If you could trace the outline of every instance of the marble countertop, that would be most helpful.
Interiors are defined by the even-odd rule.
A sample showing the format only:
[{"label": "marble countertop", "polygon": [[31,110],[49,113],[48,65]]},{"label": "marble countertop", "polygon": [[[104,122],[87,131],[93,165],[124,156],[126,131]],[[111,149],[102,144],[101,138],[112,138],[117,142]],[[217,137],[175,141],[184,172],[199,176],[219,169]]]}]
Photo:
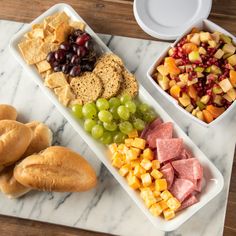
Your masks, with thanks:
[{"label": "marble countertop", "polygon": [[99,35],[115,53],[123,58],[129,70],[135,73],[139,81],[166,110],[198,146],[211,160],[223,174],[225,181],[225,186],[222,192],[212,201],[177,230],[169,233],[164,233],[155,228],[146,218],[97,158],[95,154],[84,142],[52,104],[17,63],[8,50],[9,39],[24,25],[20,23],[0,20],[0,32],[2,32],[0,43],[0,103],[6,103],[14,105],[19,112],[19,121],[28,122],[32,120],[37,120],[47,123],[54,133],[54,144],[59,144],[70,147],[87,158],[96,170],[99,177],[99,183],[96,189],[85,193],[45,193],[33,191],[18,200],[11,200],[0,194],[0,214],[60,224],[80,228],[121,235],[132,235],[141,236],[146,235],[155,236],[164,235],[175,236],[186,235],[219,236],[223,234],[223,230],[233,158],[235,141],[236,118],[234,109],[227,117],[214,127],[210,128],[204,128],[184,116],[171,104],[162,98],[152,86],[146,77],[146,71],[150,65],[169,43],[157,42],[115,36]]}]

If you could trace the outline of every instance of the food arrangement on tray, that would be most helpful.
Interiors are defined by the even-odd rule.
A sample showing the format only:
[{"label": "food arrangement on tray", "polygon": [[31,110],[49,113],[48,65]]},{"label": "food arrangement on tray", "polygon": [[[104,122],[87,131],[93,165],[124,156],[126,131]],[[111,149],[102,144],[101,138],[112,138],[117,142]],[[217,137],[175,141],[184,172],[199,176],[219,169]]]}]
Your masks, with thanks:
[{"label": "food arrangement on tray", "polygon": [[160,87],[176,100],[180,106],[197,118],[207,123],[211,122],[225,112],[228,108],[236,99],[236,46],[230,37],[220,32],[212,32],[202,31],[196,28],[194,28],[191,32],[182,38],[176,45],[171,48],[165,58],[156,66],[156,70],[152,74],[153,79],[157,82]]}]

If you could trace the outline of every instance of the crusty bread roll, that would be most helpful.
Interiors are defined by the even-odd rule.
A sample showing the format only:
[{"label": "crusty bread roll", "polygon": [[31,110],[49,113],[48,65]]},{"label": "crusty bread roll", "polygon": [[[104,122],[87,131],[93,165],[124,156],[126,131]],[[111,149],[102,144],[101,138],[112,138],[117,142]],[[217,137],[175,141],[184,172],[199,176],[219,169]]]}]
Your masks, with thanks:
[{"label": "crusty bread roll", "polygon": [[[33,137],[27,149],[21,158],[21,159],[25,157],[41,151],[50,146],[51,146],[52,140],[52,133],[50,129],[44,124],[36,121],[34,121],[27,124],[25,125],[28,127],[32,130],[33,134]],[[25,194],[31,190],[31,188],[22,185],[14,178],[13,174],[13,170],[15,166],[16,165],[12,165],[10,166],[5,168],[0,174],[0,190],[10,198],[15,198],[23,196]]]},{"label": "crusty bread roll", "polygon": [[12,106],[4,104],[0,104],[0,120],[16,120],[17,116],[17,112],[15,108]]},{"label": "crusty bread roll", "polygon": [[21,158],[24,153],[28,147],[32,139],[33,135],[31,129],[23,124],[16,121],[8,120],[1,120],[0,123],[0,166],[8,166],[14,163]]},{"label": "crusty bread roll", "polygon": [[38,154],[32,155],[26,158],[15,167],[14,171],[14,175],[15,179],[23,185],[29,187],[40,190],[48,191],[65,192],[77,192],[89,190],[95,186],[97,181],[95,172],[88,162],[78,154],[65,147],[54,146],[46,149]]},{"label": "crusty bread roll", "polygon": [[10,198],[17,198],[22,196],[31,190],[31,189],[22,185],[17,181],[16,180],[13,175],[14,165],[7,167],[0,173],[0,188],[1,192],[8,196]]}]

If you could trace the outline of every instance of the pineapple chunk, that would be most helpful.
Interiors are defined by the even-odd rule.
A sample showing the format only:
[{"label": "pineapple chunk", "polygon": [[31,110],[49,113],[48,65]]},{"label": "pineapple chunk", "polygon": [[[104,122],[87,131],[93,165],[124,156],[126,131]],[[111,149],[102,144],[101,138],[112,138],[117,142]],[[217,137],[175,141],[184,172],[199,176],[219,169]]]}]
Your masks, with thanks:
[{"label": "pineapple chunk", "polygon": [[236,98],[236,90],[233,88],[231,88],[227,93],[227,94],[232,100],[233,102]]},{"label": "pineapple chunk", "polygon": [[173,197],[171,193],[167,190],[166,190],[164,191],[160,194],[160,195],[163,200],[166,201],[171,198]]},{"label": "pineapple chunk", "polygon": [[141,174],[142,175],[146,173],[146,170],[138,164],[134,167],[134,172],[133,170],[134,175],[138,177],[139,178],[141,178]]},{"label": "pineapple chunk", "polygon": [[135,138],[132,144],[132,146],[138,148],[142,150],[145,148],[146,144],[146,140],[139,138]]},{"label": "pineapple chunk", "polygon": [[131,138],[127,138],[129,139],[125,139],[125,144],[127,147],[131,147],[132,145],[133,139]]},{"label": "pineapple chunk", "polygon": [[200,41],[203,42],[207,42],[212,39],[211,34],[209,32],[205,32],[201,31],[200,34]]},{"label": "pineapple chunk", "polygon": [[236,54],[233,55],[227,58],[229,64],[233,66],[235,66],[236,64]]},{"label": "pineapple chunk", "polygon": [[229,78],[228,80],[227,78],[219,82],[219,85],[226,94],[231,88],[233,88],[229,80]]},{"label": "pineapple chunk", "polygon": [[150,148],[146,148],[143,152],[142,156],[144,159],[153,160],[154,158],[154,153],[153,152]]},{"label": "pineapple chunk", "polygon": [[214,55],[215,58],[220,59],[223,57],[224,53],[225,52],[221,49],[218,49]]},{"label": "pineapple chunk", "polygon": [[149,170],[152,168],[152,162],[150,160],[144,159],[143,159],[140,164],[144,169],[148,171]]},{"label": "pineapple chunk", "polygon": [[128,164],[126,164],[122,166],[119,171],[119,174],[124,177],[125,176],[129,173],[130,167]]},{"label": "pineapple chunk", "polygon": [[149,173],[144,173],[146,174],[141,175],[141,180],[144,187],[147,187],[151,185],[152,183],[152,179]]},{"label": "pineapple chunk", "polygon": [[168,69],[168,68],[163,65],[160,65],[156,68],[159,73],[163,76],[165,76],[169,74]]},{"label": "pineapple chunk", "polygon": [[200,100],[203,104],[207,104],[209,102],[210,98],[210,96],[209,95],[205,95],[203,96],[202,96]]},{"label": "pineapple chunk", "polygon": [[111,144],[110,143],[109,148],[110,151],[113,155],[116,151],[117,153],[118,148],[117,150],[117,144],[115,143]]},{"label": "pineapple chunk", "polygon": [[183,93],[182,97],[179,98],[179,102],[180,102],[182,106],[187,107],[190,103],[191,105],[191,100],[189,96],[185,93]]},{"label": "pineapple chunk", "polygon": [[163,200],[159,202],[160,205],[162,209],[163,210],[169,209],[168,208],[166,201]]},{"label": "pineapple chunk", "polygon": [[160,169],[160,162],[157,160],[153,160],[152,163],[152,169]]},{"label": "pineapple chunk", "polygon": [[166,179],[156,179],[155,182],[155,187],[157,191],[162,191],[167,190],[167,183]]},{"label": "pineapple chunk", "polygon": [[141,185],[140,181],[137,177],[132,174],[132,172],[129,172],[128,177],[127,175],[127,180],[130,187],[134,189],[138,189]]},{"label": "pineapple chunk", "polygon": [[167,76],[163,76],[162,78],[158,80],[158,82],[160,86],[163,90],[165,90],[169,89],[169,84],[170,80],[169,79]]},{"label": "pineapple chunk", "polygon": [[151,173],[151,175],[154,179],[158,179],[162,178],[163,174],[159,171],[157,169],[153,169]]},{"label": "pineapple chunk", "polygon": [[163,211],[161,207],[158,203],[156,203],[152,205],[149,210],[150,210],[150,211],[152,215],[157,217],[157,216],[161,215],[162,211]]},{"label": "pineapple chunk", "polygon": [[165,210],[164,209],[163,213],[165,220],[169,220],[175,217],[175,212],[173,210],[169,209]]},{"label": "pineapple chunk", "polygon": [[171,210],[176,211],[181,205],[182,204],[178,201],[179,200],[174,197],[172,197],[168,199],[166,203],[167,203],[167,205]]},{"label": "pineapple chunk", "polygon": [[134,129],[133,131],[132,129],[132,132],[128,134],[128,137],[131,138],[137,138],[138,136],[138,131]]}]

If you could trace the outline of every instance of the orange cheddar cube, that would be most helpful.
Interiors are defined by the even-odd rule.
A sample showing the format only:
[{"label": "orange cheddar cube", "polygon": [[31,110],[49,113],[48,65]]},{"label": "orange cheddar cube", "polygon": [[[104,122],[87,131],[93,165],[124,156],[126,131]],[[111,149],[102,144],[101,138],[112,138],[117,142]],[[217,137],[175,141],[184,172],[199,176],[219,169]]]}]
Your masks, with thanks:
[{"label": "orange cheddar cube", "polygon": [[134,160],[129,163],[132,169],[134,169],[138,164],[139,166],[140,162],[137,158],[137,160]]},{"label": "orange cheddar cube", "polygon": [[152,162],[146,159],[143,159],[140,164],[144,169],[148,171],[149,170],[152,168]]},{"label": "orange cheddar cube", "polygon": [[174,211],[170,209],[167,209],[163,211],[163,213],[165,220],[169,220],[175,217],[175,212]]},{"label": "orange cheddar cube", "polygon": [[117,168],[121,168],[124,163],[124,162],[120,157],[117,157],[113,158],[112,162],[112,166],[116,167]]},{"label": "orange cheddar cube", "polygon": [[131,138],[127,139],[125,139],[125,144],[127,147],[131,147],[132,145],[133,139]]},{"label": "orange cheddar cube", "polygon": [[157,201],[155,197],[154,196],[153,192],[151,190],[147,189],[142,191],[141,191],[140,195],[141,197],[144,201],[146,206],[149,208],[151,207],[151,205],[155,204]]},{"label": "orange cheddar cube", "polygon": [[126,153],[129,149],[125,144],[121,144],[117,146],[119,147],[117,149],[119,150],[117,151],[123,154],[127,154]]},{"label": "orange cheddar cube", "polygon": [[133,170],[134,175],[138,177],[139,178],[141,178],[141,174],[142,175],[146,173],[146,170],[138,164],[134,167],[134,172]]},{"label": "orange cheddar cube", "polygon": [[162,178],[163,174],[159,171],[157,169],[153,169],[151,173],[151,175],[154,179],[158,179]]},{"label": "orange cheddar cube", "polygon": [[122,166],[119,170],[119,174],[124,177],[125,176],[129,173],[130,167],[128,164],[126,164]]},{"label": "orange cheddar cube", "polygon": [[149,173],[144,173],[146,174],[141,175],[141,179],[142,183],[143,186],[146,187],[150,186],[152,183],[152,179]]},{"label": "orange cheddar cube", "polygon": [[130,172],[129,173],[127,176],[127,180],[130,187],[134,189],[138,189],[141,185],[140,180]]},{"label": "orange cheddar cube", "polygon": [[167,205],[166,201],[163,200],[159,202],[160,205],[163,211],[167,209],[168,209],[168,205]]},{"label": "orange cheddar cube", "polygon": [[174,196],[167,190],[166,190],[164,191],[160,194],[160,195],[163,200],[166,201]]},{"label": "orange cheddar cube", "polygon": [[130,138],[138,138],[138,131],[134,129],[135,130],[131,130],[133,131],[129,133],[128,136]]},{"label": "orange cheddar cube", "polygon": [[147,149],[144,149],[142,156],[145,160],[146,159],[150,160],[150,161],[154,159],[154,155],[153,151],[149,148],[145,148]]},{"label": "orange cheddar cube", "polygon": [[129,149],[128,151],[127,149],[126,156],[126,161],[129,162],[137,159],[138,157],[138,152],[137,151],[133,149]]},{"label": "orange cheddar cube", "polygon": [[157,191],[162,191],[167,190],[167,183],[166,179],[156,179],[155,182],[155,187]]},{"label": "orange cheddar cube", "polygon": [[163,211],[161,207],[158,203],[156,203],[152,205],[149,210],[150,211],[152,215],[158,217],[156,216],[160,216]]},{"label": "orange cheddar cube", "polygon": [[117,144],[115,143],[111,144],[110,143],[109,148],[110,151],[113,155],[116,151],[117,153],[118,148],[117,150]]},{"label": "orange cheddar cube", "polygon": [[[154,189],[153,192],[154,196],[159,198],[160,197],[160,202],[162,200],[161,196],[160,196],[161,192]],[[155,186],[155,185],[154,184],[154,186]]]},{"label": "orange cheddar cube", "polygon": [[167,203],[167,205],[171,210],[176,211],[181,205],[182,204],[178,201],[179,200],[174,197],[172,197],[168,199],[166,203]]},{"label": "orange cheddar cube", "polygon": [[138,148],[142,150],[145,149],[146,144],[146,140],[139,138],[135,138],[132,144],[132,146]]},{"label": "orange cheddar cube", "polygon": [[153,160],[152,163],[152,169],[160,169],[160,162],[157,160]]}]

